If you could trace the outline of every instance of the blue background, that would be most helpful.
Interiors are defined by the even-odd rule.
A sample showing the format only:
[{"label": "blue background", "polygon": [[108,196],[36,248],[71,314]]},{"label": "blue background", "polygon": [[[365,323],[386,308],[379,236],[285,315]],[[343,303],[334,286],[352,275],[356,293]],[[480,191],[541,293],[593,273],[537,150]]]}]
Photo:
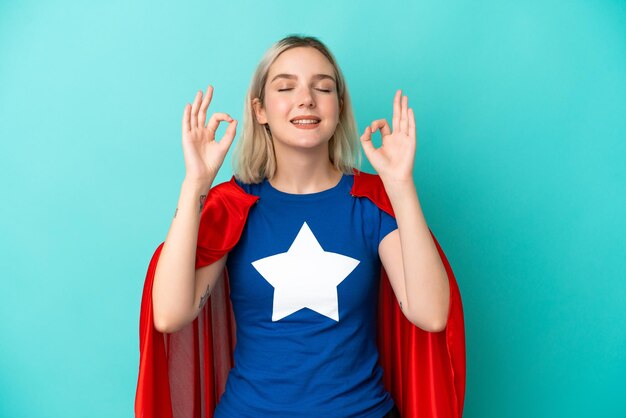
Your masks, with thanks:
[{"label": "blue background", "polygon": [[[150,257],[167,233],[184,175],[180,125],[184,105],[211,82],[216,87],[211,111],[224,111],[241,120],[245,92],[258,59],[273,42],[293,32],[317,36],[333,50],[347,78],[360,130],[376,118],[391,118],[394,90],[402,87],[416,113],[418,136],[415,179],[426,218],[454,268],[464,300],[467,344],[467,384],[465,417],[626,417],[623,393],[626,370],[626,266],[624,245],[626,202],[626,2],[616,0],[580,1],[366,1],[266,2],[30,1],[0,2],[0,297],[0,417],[132,417],[138,366],[138,319],[143,282]],[[232,174],[227,160],[217,180],[228,180]]]}]

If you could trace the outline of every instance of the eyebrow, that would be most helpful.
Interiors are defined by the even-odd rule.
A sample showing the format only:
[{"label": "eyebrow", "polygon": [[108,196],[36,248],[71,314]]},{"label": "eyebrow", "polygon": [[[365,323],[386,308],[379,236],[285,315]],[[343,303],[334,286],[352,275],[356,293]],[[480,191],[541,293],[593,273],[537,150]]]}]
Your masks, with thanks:
[{"label": "eyebrow", "polygon": [[[297,76],[293,74],[281,73],[275,76],[270,82],[270,83],[274,81],[279,78],[292,79],[297,79]],[[329,75],[325,74],[315,74],[312,78],[316,80],[327,79],[331,79],[336,85],[336,81],[335,78]]]}]

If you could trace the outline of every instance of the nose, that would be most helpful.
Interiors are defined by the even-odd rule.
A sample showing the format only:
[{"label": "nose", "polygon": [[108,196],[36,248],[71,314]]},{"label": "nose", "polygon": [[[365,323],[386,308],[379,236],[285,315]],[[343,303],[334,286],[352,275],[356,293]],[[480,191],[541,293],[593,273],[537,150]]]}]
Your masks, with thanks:
[{"label": "nose", "polygon": [[299,99],[300,102],[299,107],[307,107],[311,108],[315,106],[315,102],[312,94],[311,93],[310,89],[306,88],[305,88],[303,93],[302,94]]}]

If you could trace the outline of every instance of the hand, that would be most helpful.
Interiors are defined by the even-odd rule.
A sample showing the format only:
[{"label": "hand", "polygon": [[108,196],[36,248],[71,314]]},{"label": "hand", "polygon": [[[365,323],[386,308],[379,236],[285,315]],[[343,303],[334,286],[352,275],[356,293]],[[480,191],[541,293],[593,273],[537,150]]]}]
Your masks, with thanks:
[{"label": "hand", "polygon": [[[384,182],[413,182],[413,168],[416,145],[416,137],[415,120],[413,110],[408,107],[408,96],[401,96],[402,91],[398,89],[394,97],[392,126],[394,131],[390,132],[390,127],[385,119],[374,120],[365,130],[360,139],[366,156],[376,171]],[[376,149],[371,141],[371,134],[380,129],[382,137],[382,146]]]},{"label": "hand", "polygon": [[[206,96],[202,100],[202,91],[197,92],[193,105],[186,104],[182,121],[182,141],[186,172],[186,179],[196,181],[212,183],[216,176],[234,139],[236,132],[237,121],[233,119],[227,113],[213,113],[205,127],[207,109],[211,101],[213,93],[213,88],[210,84],[207,89]],[[229,124],[220,142],[215,141],[215,134],[221,121],[227,121]]]}]

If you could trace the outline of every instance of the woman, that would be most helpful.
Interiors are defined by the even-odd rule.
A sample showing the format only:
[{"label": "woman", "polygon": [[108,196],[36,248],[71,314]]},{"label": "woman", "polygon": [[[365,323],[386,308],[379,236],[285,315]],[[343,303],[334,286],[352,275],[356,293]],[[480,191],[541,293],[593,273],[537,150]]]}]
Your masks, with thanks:
[{"label": "woman", "polygon": [[[365,154],[380,177],[396,218],[365,198],[353,196],[358,148],[354,119],[345,81],[330,51],[314,37],[289,36],[276,43],[264,56],[254,74],[245,106],[243,134],[236,147],[234,187],[257,199],[246,218],[235,245],[210,263],[198,263],[212,236],[202,235],[201,219],[217,216],[204,206],[210,188],[235,137],[237,122],[225,113],[214,113],[204,126],[214,88],[198,93],[192,105],[185,106],[182,136],[186,170],[176,213],[155,267],[151,294],[154,326],[159,333],[177,334],[198,317],[226,269],[237,327],[237,343],[226,387],[215,410],[215,416],[338,416],[383,417],[399,416],[392,397],[385,388],[376,345],[376,309],[381,261],[403,315],[413,324],[429,333],[445,330],[450,308],[450,285],[446,268],[422,214],[412,175],[416,140],[414,116],[400,90],[394,96],[392,129],[383,118],[370,123],[360,138]],[[380,129],[384,143],[378,150],[371,144],[371,134]],[[221,142],[215,141],[214,134],[221,121],[229,123]]]}]

